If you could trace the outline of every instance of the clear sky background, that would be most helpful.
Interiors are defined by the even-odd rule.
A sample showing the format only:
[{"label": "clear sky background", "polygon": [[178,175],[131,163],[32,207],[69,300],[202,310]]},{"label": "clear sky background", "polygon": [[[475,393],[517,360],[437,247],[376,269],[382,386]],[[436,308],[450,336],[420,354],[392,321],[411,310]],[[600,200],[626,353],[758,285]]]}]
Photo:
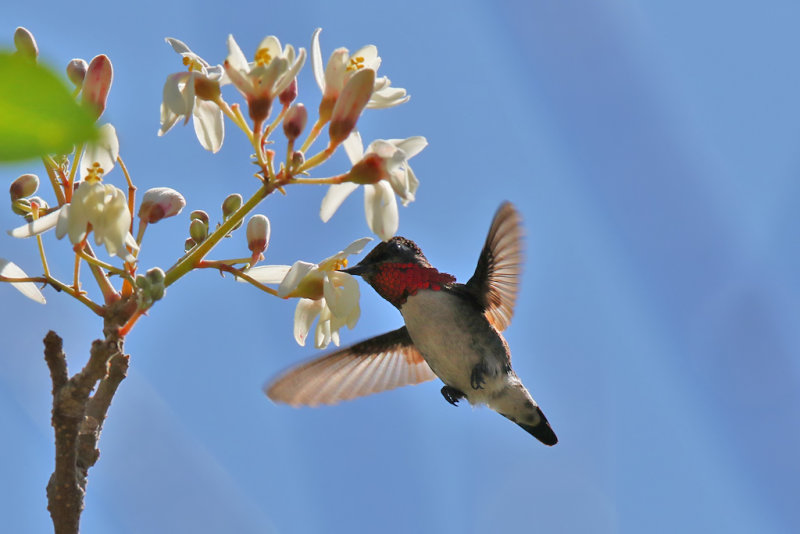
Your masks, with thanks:
[{"label": "clear sky background", "polygon": [[[132,368],[115,399],[101,439],[101,460],[91,471],[82,532],[308,533],[331,532],[787,533],[800,531],[800,275],[798,203],[800,196],[800,4],[792,1],[536,2],[81,2],[8,2],[0,17],[0,42],[10,47],[15,26],[24,25],[36,35],[43,60],[61,69],[72,58],[108,53],[116,73],[105,119],[117,125],[124,158],[141,190],[170,185],[188,197],[187,211],[148,230],[141,267],[169,267],[182,251],[191,209],[205,209],[215,217],[227,193],[255,191],[245,138],[229,124],[222,152],[212,156],[199,146],[190,125],[156,138],[164,77],[183,67],[163,37],[178,37],[213,64],[224,61],[226,36],[232,32],[248,55],[268,33],[308,50],[313,29],[321,25],[324,58],[335,48],[376,44],[384,61],[380,71],[413,95],[401,108],[368,112],[359,125],[365,140],[425,135],[431,145],[411,162],[421,182],[417,201],[400,211],[400,233],[417,241],[433,264],[464,281],[471,275],[492,215],[502,200],[513,200],[525,219],[527,260],[514,320],[507,334],[517,371],[547,414],[561,442],[550,449],[490,410],[447,405],[435,381],[331,407],[296,410],[269,402],[260,388],[281,369],[316,354],[291,338],[294,303],[282,301],[206,270],[175,284],[127,339]],[[0,515],[5,532],[46,532],[51,529],[44,489],[53,465],[49,378],[40,341],[49,328],[63,335],[73,372],[82,365],[101,324],[88,310],[48,289],[46,307],[25,299],[9,287],[0,287]],[[273,236],[266,263],[320,260],[367,233],[360,191],[324,226],[316,215],[325,189],[311,186],[267,199],[258,210],[272,220]],[[400,314],[362,283],[362,320],[342,340],[348,344],[400,326]],[[35,244],[1,233],[0,255],[38,274]],[[307,64],[300,76],[300,100],[315,111],[320,96]],[[0,168],[5,184],[22,172],[45,173],[37,163]],[[244,256],[244,236],[236,235],[214,257]],[[347,160],[341,153],[316,176],[342,172]],[[0,218],[3,230],[19,224],[7,210]],[[106,179],[122,188],[123,178],[117,169]],[[47,250],[65,249],[50,236]]]}]

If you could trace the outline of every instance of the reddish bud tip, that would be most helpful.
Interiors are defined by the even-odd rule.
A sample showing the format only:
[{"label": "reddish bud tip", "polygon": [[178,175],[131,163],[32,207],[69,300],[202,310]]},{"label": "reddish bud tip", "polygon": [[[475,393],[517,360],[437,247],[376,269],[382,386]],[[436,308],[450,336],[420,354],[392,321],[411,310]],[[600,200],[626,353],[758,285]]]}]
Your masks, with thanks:
[{"label": "reddish bud tip", "polygon": [[11,185],[9,190],[12,202],[22,198],[28,197],[34,194],[38,190],[39,184],[39,179],[37,175],[33,174],[23,174],[16,179]]},{"label": "reddish bud tip", "polygon": [[150,224],[155,223],[164,218],[171,217],[180,213],[185,206],[186,202],[182,195],[173,189],[164,187],[150,189],[146,192],[143,198],[138,214],[140,219]]},{"label": "reddish bud tip", "polygon": [[287,106],[293,102],[296,98],[298,94],[298,89],[297,80],[298,79],[294,78],[287,88],[282,91],[279,95],[279,101],[283,106]]},{"label": "reddish bud tip", "polygon": [[246,236],[249,250],[256,254],[263,253],[266,249],[269,243],[270,235],[270,224],[268,218],[263,215],[257,214],[250,218],[247,225],[246,232]]},{"label": "reddish bud tip", "polygon": [[299,103],[292,106],[287,112],[283,122],[283,128],[285,136],[291,141],[293,141],[300,136],[306,125],[308,116],[307,110],[303,104]]},{"label": "reddish bud tip", "polygon": [[105,108],[108,95],[113,79],[113,68],[109,58],[105,55],[101,54],[92,59],[88,66],[83,85],[82,92],[82,100],[87,103],[94,113],[95,118],[99,118]]}]

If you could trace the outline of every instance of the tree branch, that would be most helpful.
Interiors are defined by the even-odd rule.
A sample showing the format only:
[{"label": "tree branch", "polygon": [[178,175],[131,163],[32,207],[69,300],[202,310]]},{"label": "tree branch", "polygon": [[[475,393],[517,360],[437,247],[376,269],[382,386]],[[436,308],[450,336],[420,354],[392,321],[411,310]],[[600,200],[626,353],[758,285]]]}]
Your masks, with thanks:
[{"label": "tree branch", "polygon": [[53,389],[52,425],[55,433],[55,468],[47,486],[48,508],[57,534],[78,534],[80,518],[83,508],[89,468],[95,464],[100,455],[97,445],[104,420],[118,386],[127,374],[129,357],[123,353],[123,339],[119,334],[119,328],[135,309],[135,301],[128,299],[106,306],[104,330],[105,339],[92,342],[89,360],[81,371],[68,378],[66,357],[63,351],[61,338],[53,331],[48,332],[44,340],[45,348],[45,360],[50,370]]}]

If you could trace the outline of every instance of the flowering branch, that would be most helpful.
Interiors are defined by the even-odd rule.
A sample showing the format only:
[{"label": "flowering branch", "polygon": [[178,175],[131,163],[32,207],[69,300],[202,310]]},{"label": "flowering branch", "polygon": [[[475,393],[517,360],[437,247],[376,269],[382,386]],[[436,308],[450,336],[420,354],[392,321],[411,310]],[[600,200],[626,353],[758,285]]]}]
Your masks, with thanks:
[{"label": "flowering branch", "polygon": [[[339,343],[339,329],[354,327],[360,316],[358,283],[350,275],[341,271],[351,254],[359,254],[370,238],[361,238],[317,264],[298,260],[292,265],[260,265],[270,242],[270,219],[254,212],[266,197],[291,185],[329,185],[319,210],[321,220],[327,221],[350,193],[363,185],[368,226],[382,239],[390,238],[398,226],[396,194],[404,205],[413,200],[419,182],[407,162],[426,145],[424,138],[377,140],[364,148],[356,126],[365,109],[394,107],[409,100],[404,89],[392,87],[388,78],[377,75],[381,60],[374,45],[365,46],[351,55],[345,47],[334,50],[324,69],[318,30],[312,36],[310,60],[321,95],[317,118],[299,150],[295,148],[309,121],[307,108],[298,99],[297,75],[306,62],[306,49],[281,44],[275,35],[264,38],[249,61],[232,36],[227,39],[228,54],[221,64],[211,65],[176,38],[165,39],[181,59],[184,70],[168,75],[163,86],[159,135],[164,135],[180,122],[192,120],[197,139],[212,154],[222,149],[226,119],[243,132],[253,150],[252,161],[258,166],[256,191],[246,200],[234,192],[222,202],[222,219],[211,229],[211,216],[203,210],[191,211],[184,253],[167,271],[155,266],[143,272],[139,254],[149,226],[180,214],[187,203],[182,194],[166,186],[146,190],[136,213],[136,184],[120,154],[119,140],[113,124],[100,124],[114,76],[111,61],[104,53],[90,60],[72,59],[65,70],[74,88],[61,96],[71,104],[77,103],[89,132],[56,149],[32,153],[40,156],[56,203],[52,208],[38,195],[39,178],[27,173],[14,180],[10,188],[12,210],[26,221],[8,233],[17,238],[35,237],[44,276],[29,276],[13,262],[0,258],[0,279],[36,302],[46,303],[38,283],[70,295],[104,319],[103,338],[92,343],[88,362],[81,371],[69,378],[61,337],[50,331],[45,338],[45,355],[53,386],[52,422],[55,433],[56,466],[47,488],[49,507],[56,533],[77,533],[89,469],[99,458],[97,443],[109,406],[128,369],[128,356],[123,353],[123,340],[173,284],[196,269],[216,269],[277,298],[296,298],[294,337],[302,346],[312,330],[316,348]],[[68,237],[74,257],[71,285],[60,282],[50,271],[41,234],[54,228],[57,239]],[[242,227],[248,217],[245,234],[249,256],[224,260],[205,259],[219,243]],[[348,171],[322,178],[309,174],[332,157],[342,145],[352,163]],[[31,33],[20,27],[15,34],[16,57],[35,64],[39,52]],[[244,101],[230,104],[221,95],[224,85],[232,85]],[[328,145],[308,158],[305,154],[327,128]],[[112,184],[108,174],[118,165],[126,182],[121,188]],[[81,265],[87,264],[96,287],[82,286]],[[273,135],[282,131],[286,139],[285,151],[275,149]],[[92,238],[100,254],[104,248],[110,259],[98,257],[90,244]],[[134,238],[134,216],[140,221]],[[92,291],[103,297],[93,301]]]}]

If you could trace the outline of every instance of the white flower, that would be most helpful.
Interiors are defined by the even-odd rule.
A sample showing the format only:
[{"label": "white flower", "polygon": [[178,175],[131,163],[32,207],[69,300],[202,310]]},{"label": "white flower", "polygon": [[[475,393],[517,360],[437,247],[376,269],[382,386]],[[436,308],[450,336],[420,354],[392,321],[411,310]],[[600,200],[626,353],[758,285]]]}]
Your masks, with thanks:
[{"label": "white flower", "polygon": [[[377,71],[381,63],[377,48],[373,45],[364,46],[351,55],[346,48],[338,48],[331,55],[325,68],[323,69],[319,35],[322,29],[318,27],[313,34],[312,39],[311,57],[314,76],[323,94],[323,99],[320,105],[320,113],[323,117],[331,111],[336,100],[349,79],[357,71],[365,68]],[[366,107],[374,109],[392,107],[407,102],[410,98],[402,88],[392,88],[390,80],[384,76],[375,79],[372,94]]]},{"label": "white flower", "polygon": [[213,100],[219,95],[219,86],[228,83],[224,71],[220,65],[212,66],[192,51],[181,41],[171,38],[166,38],[167,43],[183,58],[183,63],[188,67],[188,71],[175,73],[168,76],[163,89],[163,100],[161,106],[161,125],[158,136],[166,134],[177,122],[183,116],[185,125],[192,116],[195,132],[199,141],[205,149],[215,153],[221,148],[224,137],[224,124],[222,111]]},{"label": "white flower", "polygon": [[228,38],[229,53],[224,63],[225,71],[233,84],[247,100],[250,116],[255,121],[264,121],[269,115],[273,99],[290,86],[305,62],[306,50],[300,47],[296,55],[293,46],[287,45],[282,51],[279,39],[274,36],[269,36],[262,40],[255,53],[255,61],[250,64],[231,34]]},{"label": "white flower", "polygon": [[91,179],[81,183],[73,195],[71,203],[63,206],[60,210],[56,226],[56,236],[60,239],[67,235],[73,244],[78,244],[85,239],[89,230],[94,232],[96,244],[105,246],[109,255],[122,257],[126,262],[133,263],[136,258],[127,250],[126,245],[135,246],[135,241],[129,232],[132,218],[125,195],[121,190],[109,184],[104,184],[98,180]]},{"label": "white flower", "polygon": [[415,136],[403,140],[395,139],[373,141],[364,153],[359,132],[355,131],[344,142],[344,146],[353,167],[348,175],[352,181],[331,185],[322,202],[320,213],[323,222],[327,222],[349,194],[353,192],[360,184],[364,184],[366,220],[371,230],[385,241],[395,235],[399,224],[398,210],[394,194],[400,197],[404,206],[415,199],[415,195],[419,182],[407,161],[420,152],[427,144],[425,137]]},{"label": "white flower", "polygon": [[345,325],[352,329],[357,322],[360,315],[359,299],[360,293],[357,281],[350,275],[336,270],[347,266],[347,256],[359,253],[372,238],[365,237],[355,241],[343,250],[317,264],[300,261],[291,266],[279,265],[257,267],[249,270],[247,274],[259,282],[266,283],[279,284],[278,296],[285,298],[300,297],[295,313],[294,336],[299,345],[304,346],[308,334],[315,319],[319,318],[315,331],[315,347],[324,348],[331,342],[339,346],[339,330]]}]

